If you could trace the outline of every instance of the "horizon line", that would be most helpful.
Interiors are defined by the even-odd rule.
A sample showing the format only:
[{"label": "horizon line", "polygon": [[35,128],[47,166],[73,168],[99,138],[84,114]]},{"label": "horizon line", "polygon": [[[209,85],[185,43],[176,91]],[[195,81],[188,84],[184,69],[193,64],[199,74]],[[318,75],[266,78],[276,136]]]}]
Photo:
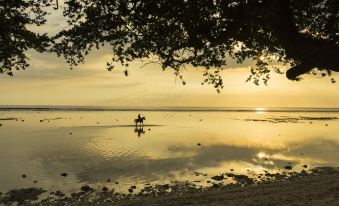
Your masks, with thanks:
[{"label": "horizon line", "polygon": [[0,105],[0,111],[11,110],[24,110],[47,111],[169,111],[178,112],[182,111],[193,112],[195,111],[200,112],[331,112],[339,112],[339,107],[223,107],[191,106],[110,106],[70,105]]}]

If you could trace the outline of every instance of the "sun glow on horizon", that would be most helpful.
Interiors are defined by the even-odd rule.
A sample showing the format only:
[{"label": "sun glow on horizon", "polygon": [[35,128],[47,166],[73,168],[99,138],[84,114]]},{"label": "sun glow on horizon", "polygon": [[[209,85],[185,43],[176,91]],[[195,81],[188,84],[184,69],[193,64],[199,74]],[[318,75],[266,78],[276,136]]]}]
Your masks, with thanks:
[{"label": "sun glow on horizon", "polygon": [[262,152],[258,153],[257,155],[260,159],[266,157],[266,154]]},{"label": "sun glow on horizon", "polygon": [[260,108],[257,108],[255,109],[256,113],[265,113],[266,112],[266,108],[258,107]]}]

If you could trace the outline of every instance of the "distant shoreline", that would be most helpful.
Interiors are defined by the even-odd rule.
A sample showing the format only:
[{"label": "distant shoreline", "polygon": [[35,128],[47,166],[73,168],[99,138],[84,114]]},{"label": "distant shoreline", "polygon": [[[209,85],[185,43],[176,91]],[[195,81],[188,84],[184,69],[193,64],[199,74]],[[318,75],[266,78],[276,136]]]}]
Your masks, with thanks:
[{"label": "distant shoreline", "polygon": [[274,107],[260,108],[238,107],[136,107],[102,106],[48,106],[40,106],[12,105],[2,105],[0,107],[0,111],[105,111],[128,112],[254,112],[258,113],[277,112],[332,112],[339,113],[339,108],[323,108],[301,107]]}]

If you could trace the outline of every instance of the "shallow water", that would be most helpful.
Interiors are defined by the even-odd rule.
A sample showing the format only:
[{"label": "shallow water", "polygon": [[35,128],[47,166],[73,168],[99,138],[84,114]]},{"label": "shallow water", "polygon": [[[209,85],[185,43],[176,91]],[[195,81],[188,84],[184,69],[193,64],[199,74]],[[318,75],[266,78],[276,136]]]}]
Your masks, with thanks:
[{"label": "shallow water", "polygon": [[[132,185],[140,186],[146,183],[162,183],[178,180],[190,180],[204,186],[211,176],[231,171],[242,174],[260,173],[265,170],[278,172],[290,163],[295,171],[301,171],[303,164],[310,167],[321,166],[339,166],[339,123],[337,111],[274,111],[266,112],[261,110],[249,111],[141,111],[142,115],[146,116],[145,126],[139,136],[133,124],[133,120],[139,112],[135,111],[69,111],[1,110],[0,115],[0,180],[0,191],[4,192],[10,189],[37,186],[54,191],[59,189],[65,192],[72,192],[87,184],[97,187],[104,186],[125,192]],[[196,172],[207,173],[207,176],[194,174]],[[67,173],[68,177],[62,177],[60,173]],[[3,120],[12,117],[18,120]],[[26,174],[28,178],[22,178],[22,174]]]}]

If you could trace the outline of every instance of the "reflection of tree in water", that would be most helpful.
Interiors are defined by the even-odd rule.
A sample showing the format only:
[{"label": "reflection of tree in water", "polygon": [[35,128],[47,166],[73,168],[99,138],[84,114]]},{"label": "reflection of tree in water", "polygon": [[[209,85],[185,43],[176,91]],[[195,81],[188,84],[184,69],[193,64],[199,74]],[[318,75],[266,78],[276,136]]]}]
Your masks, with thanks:
[{"label": "reflection of tree in water", "polygon": [[[105,44],[111,46],[113,55],[112,62],[107,63],[107,70],[112,70],[115,62],[127,67],[130,62],[139,59],[150,59],[162,65],[163,69],[170,68],[182,79],[181,71],[184,65],[189,64],[195,67],[204,67],[205,83],[213,84],[218,91],[224,86],[219,71],[226,66],[230,57],[241,63],[247,59],[255,60],[256,64],[251,70],[252,76],[248,79],[257,83],[261,80],[267,82],[271,70],[280,72],[274,65],[274,61],[291,64],[291,67],[286,74],[289,79],[297,80],[301,74],[309,73],[314,67],[323,71],[322,75],[326,75],[333,71],[339,71],[339,62],[337,58],[339,54],[339,14],[339,0],[173,0],[169,1],[147,0],[106,1],[98,0],[91,1],[83,0],[65,0],[63,15],[67,18],[69,25],[52,39],[45,35],[39,35],[26,29],[30,25],[40,25],[44,23],[46,14],[41,8],[48,5],[50,1],[40,0],[27,0],[23,1],[0,1],[1,46],[0,53],[0,72],[12,74],[12,69],[23,69],[28,66],[26,61],[25,50],[34,49],[41,52],[48,50],[64,56],[71,67],[84,62],[84,58],[93,47],[99,48]],[[210,68],[216,68],[212,72]]]},{"label": "reflection of tree in water", "polygon": [[144,130],[143,126],[139,125],[140,126],[136,126],[134,130],[135,134],[136,132],[139,138],[142,134],[145,134],[145,130]]}]

